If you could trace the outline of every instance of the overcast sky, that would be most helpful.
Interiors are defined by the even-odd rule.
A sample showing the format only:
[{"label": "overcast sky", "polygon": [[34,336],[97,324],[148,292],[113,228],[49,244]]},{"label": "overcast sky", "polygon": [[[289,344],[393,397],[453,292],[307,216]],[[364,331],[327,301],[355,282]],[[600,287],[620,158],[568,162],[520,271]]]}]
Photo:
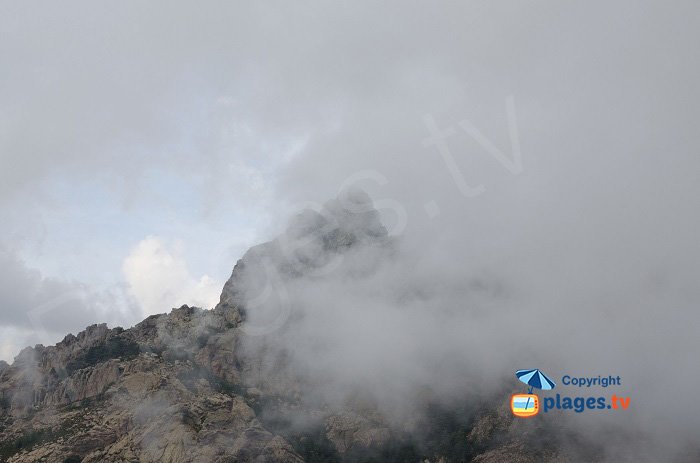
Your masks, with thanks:
[{"label": "overcast sky", "polygon": [[[699,101],[698,2],[383,2],[379,3],[199,2],[45,2],[0,2],[0,357],[10,361],[24,344],[53,343],[95,321],[126,326],[184,303],[212,307],[237,258],[250,246],[276,235],[292,212],[336,196],[341,187],[356,183],[371,194],[392,234],[403,236],[408,246],[426,248],[435,265],[459,275],[496,275],[544,309],[537,316],[556,316],[560,341],[573,343],[572,355],[595,371],[597,357],[617,348],[625,362],[642,361],[631,353],[641,344],[658,363],[671,356],[679,369],[690,367],[696,314],[700,219]],[[601,341],[591,355],[589,326]]]}]

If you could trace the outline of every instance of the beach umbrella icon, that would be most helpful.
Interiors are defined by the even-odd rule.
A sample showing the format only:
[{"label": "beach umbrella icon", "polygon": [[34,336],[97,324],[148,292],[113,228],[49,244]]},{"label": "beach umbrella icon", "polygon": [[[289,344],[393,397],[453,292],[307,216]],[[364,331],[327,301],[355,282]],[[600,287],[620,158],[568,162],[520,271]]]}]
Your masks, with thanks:
[{"label": "beach umbrella icon", "polygon": [[[526,369],[516,371],[516,377],[522,382],[529,386],[528,394],[532,393],[533,388],[536,388],[544,390],[552,390],[556,384],[538,369]],[[529,398],[527,399],[526,409],[529,404]]]}]

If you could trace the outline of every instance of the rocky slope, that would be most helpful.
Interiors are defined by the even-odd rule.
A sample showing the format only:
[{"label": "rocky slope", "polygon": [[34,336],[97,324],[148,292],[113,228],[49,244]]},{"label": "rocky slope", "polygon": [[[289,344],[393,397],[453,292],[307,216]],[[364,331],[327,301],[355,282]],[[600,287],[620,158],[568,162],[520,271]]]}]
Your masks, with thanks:
[{"label": "rocky slope", "polygon": [[[439,461],[518,462],[562,461],[572,457],[555,442],[539,440],[537,448],[526,442],[538,425],[527,420],[513,421],[502,395],[492,404],[454,404],[449,407],[425,400],[424,410],[410,425],[398,426],[389,422],[369,400],[350,399],[341,407],[304,400],[304,379],[284,368],[284,351],[265,357],[279,363],[279,368],[260,369],[259,360],[265,349],[264,335],[280,328],[292,314],[270,314],[251,321],[251,312],[265,307],[255,302],[273,277],[288,280],[329,268],[335,259],[353,249],[369,249],[369,255],[391,255],[394,246],[365,193],[352,191],[326,205],[322,213],[307,211],[295,219],[282,237],[250,249],[236,265],[222,292],[220,302],[212,311],[183,306],[165,314],[151,316],[128,330],[94,324],[76,336],[69,334],[57,345],[28,347],[19,354],[12,365],[0,365],[0,462],[163,462]],[[243,343],[250,336],[257,336],[257,343]]]}]

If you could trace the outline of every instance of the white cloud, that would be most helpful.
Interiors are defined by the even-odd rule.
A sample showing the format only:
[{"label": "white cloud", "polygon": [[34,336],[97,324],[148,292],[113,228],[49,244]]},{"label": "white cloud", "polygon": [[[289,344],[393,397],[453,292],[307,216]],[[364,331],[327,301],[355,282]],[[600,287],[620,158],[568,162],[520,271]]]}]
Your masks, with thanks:
[{"label": "white cloud", "polygon": [[169,245],[160,237],[149,236],[138,243],[124,260],[122,268],[131,294],[141,306],[144,316],[169,311],[169,309],[184,304],[210,308],[216,304],[223,284],[206,275],[195,277],[191,275],[183,255],[184,251],[182,243],[174,242]]}]

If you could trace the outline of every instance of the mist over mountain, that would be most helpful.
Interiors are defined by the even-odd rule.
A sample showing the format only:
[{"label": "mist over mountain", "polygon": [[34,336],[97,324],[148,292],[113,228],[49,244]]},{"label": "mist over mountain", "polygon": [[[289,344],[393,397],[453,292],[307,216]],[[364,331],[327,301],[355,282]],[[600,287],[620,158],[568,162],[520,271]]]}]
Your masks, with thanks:
[{"label": "mist over mountain", "polygon": [[[698,462],[700,415],[693,403],[700,377],[699,313],[700,237],[700,89],[699,1],[537,2],[178,2],[5,2],[0,2],[0,361],[0,461],[184,461],[621,462]],[[515,417],[509,399],[530,389],[513,373],[537,368],[557,384],[553,390],[536,391],[542,411],[533,418]],[[621,380],[607,387],[587,380],[613,377]]]},{"label": "mist over mountain", "polygon": [[[538,347],[537,343],[505,345],[490,333],[508,317],[491,311],[511,311],[508,285],[494,276],[451,281],[426,263],[419,249],[406,249],[401,236],[389,236],[369,195],[358,188],[348,188],[318,210],[306,210],[293,217],[283,235],[250,249],[236,264],[215,308],[206,310],[185,305],[166,314],[154,315],[127,329],[95,325],[54,345],[24,348],[12,364],[0,368],[0,457],[9,462],[238,461],[494,461],[644,461],[671,454],[627,416],[624,431],[602,420],[596,433],[579,422],[554,413],[540,421],[513,418],[508,405],[509,393],[519,390],[512,378],[512,366],[524,360],[516,353]],[[673,457],[688,462],[699,454],[691,447],[679,447]],[[609,445],[599,439],[602,431],[615,440]],[[485,355],[486,347],[499,352]]]}]

